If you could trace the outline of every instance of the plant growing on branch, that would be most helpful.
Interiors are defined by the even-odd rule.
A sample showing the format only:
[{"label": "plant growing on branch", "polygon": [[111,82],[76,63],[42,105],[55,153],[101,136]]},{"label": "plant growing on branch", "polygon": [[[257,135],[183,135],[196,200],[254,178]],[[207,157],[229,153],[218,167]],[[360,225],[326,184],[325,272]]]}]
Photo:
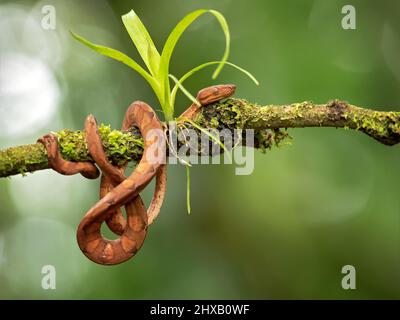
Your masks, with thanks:
[{"label": "plant growing on branch", "polygon": [[[178,89],[181,89],[184,94],[195,103],[200,104],[183,86],[182,83],[193,74],[208,66],[217,65],[212,77],[214,80],[218,75],[225,64],[233,67],[241,71],[247,75],[258,85],[258,81],[249,72],[228,61],[230,49],[230,34],[228,25],[223,15],[219,11],[201,9],[190,13],[183,18],[176,26],[169,35],[161,53],[157,50],[152,39],[144,25],[137,15],[133,10],[122,16],[123,23],[148,70],[147,71],[131,58],[118,50],[95,44],[72,32],[72,35],[78,40],[92,49],[102,54],[125,64],[140,74],[149,84],[157,97],[163,111],[166,122],[174,120],[174,109],[175,99]],[[220,61],[213,61],[204,63],[190,70],[178,79],[170,73],[170,62],[174,49],[183,33],[193,22],[206,13],[212,14],[218,21],[225,35],[225,51]],[[170,78],[176,83],[171,90],[170,82]]]},{"label": "plant growing on branch", "polygon": [[[140,74],[149,84],[153,90],[161,106],[164,115],[165,121],[169,122],[174,120],[175,99],[179,88],[195,105],[201,106],[200,102],[185,88],[182,83],[193,74],[209,66],[218,65],[212,76],[213,80],[217,77],[225,64],[231,66],[244,73],[258,85],[258,82],[254,76],[244,69],[232,63],[227,61],[230,50],[230,34],[228,25],[223,15],[219,12],[215,10],[209,10],[201,9],[190,13],[183,18],[176,26],[169,35],[160,55],[148,31],[136,13],[132,10],[128,13],[122,16],[122,21],[134,44],[148,70],[147,71],[131,58],[123,53],[115,49],[95,44],[72,32],[72,35],[78,40],[93,50],[127,65]],[[193,68],[187,72],[179,79],[169,73],[171,57],[174,49],[185,30],[200,17],[207,13],[212,14],[218,21],[225,35],[225,51],[220,61],[215,61],[207,62]],[[187,177],[187,204],[188,213],[190,213],[190,201],[189,197],[190,193],[189,187],[190,187],[189,163],[181,158],[180,161],[188,166],[186,171]],[[171,90],[170,79],[176,84]]]}]

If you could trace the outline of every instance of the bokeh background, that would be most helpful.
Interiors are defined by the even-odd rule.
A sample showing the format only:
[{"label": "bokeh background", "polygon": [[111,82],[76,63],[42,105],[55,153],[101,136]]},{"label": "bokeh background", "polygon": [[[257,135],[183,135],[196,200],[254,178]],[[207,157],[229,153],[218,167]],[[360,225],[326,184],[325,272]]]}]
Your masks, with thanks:
[{"label": "bokeh background", "polygon": [[[254,173],[248,176],[236,176],[233,165],[198,165],[191,170],[192,188],[192,215],[186,214],[185,193],[185,167],[170,165],[167,197],[159,218],[151,228],[144,245],[137,256],[124,264],[112,267],[99,266],[86,259],[77,246],[75,230],[83,214],[97,201],[98,182],[86,180],[80,176],[64,177],[49,170],[0,180],[0,298],[71,299],[277,299],[339,299],[400,298],[400,247],[399,146],[386,147],[357,132],[330,128],[290,129],[294,144],[264,153],[256,152]],[[258,88],[241,74],[227,67],[216,81],[211,80],[211,69],[203,71],[188,81],[185,86],[194,93],[201,88],[215,83],[234,83],[238,85],[237,96],[256,102],[281,104],[309,100],[322,103],[334,98],[345,99],[354,104],[384,110],[400,110],[400,3],[396,1],[325,1],[321,0],[287,1],[240,1],[236,0],[202,1],[177,0],[161,1],[0,1],[0,148],[34,142],[41,135],[64,128],[81,129],[87,113],[94,113],[98,120],[119,129],[125,109],[133,100],[141,99],[160,109],[150,88],[140,76],[124,65],[95,53],[74,40],[69,34],[70,29],[94,42],[114,47],[140,60],[119,17],[132,8],[139,14],[160,50],[171,29],[186,13],[199,8],[213,8],[222,12],[229,23],[232,35],[231,61],[253,72],[261,83]],[[172,73],[178,76],[194,66],[221,57],[224,41],[220,27],[212,16],[204,16],[187,30],[173,56]],[[355,5],[357,15],[357,30],[341,29],[341,8],[346,4]],[[41,268],[46,264],[54,265],[57,273],[57,290],[43,290]],[[357,290],[343,290],[341,268],[348,264],[355,266],[357,273]],[[42,7],[50,4],[56,7],[56,31],[41,29]],[[183,111],[190,102],[180,94],[177,104],[178,113]],[[147,202],[151,196],[151,188],[142,193]]]}]

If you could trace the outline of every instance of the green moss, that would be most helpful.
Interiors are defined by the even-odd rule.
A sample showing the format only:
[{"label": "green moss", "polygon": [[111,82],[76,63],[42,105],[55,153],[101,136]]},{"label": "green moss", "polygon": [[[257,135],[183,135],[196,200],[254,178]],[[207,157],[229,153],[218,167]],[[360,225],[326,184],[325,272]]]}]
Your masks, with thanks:
[{"label": "green moss", "polygon": [[207,128],[211,127],[219,130],[227,128],[231,129],[240,128],[244,128],[244,118],[243,114],[246,104],[240,99],[228,99],[224,102],[219,102],[203,107],[203,112],[199,114],[195,120],[200,126]]},{"label": "green moss", "polygon": [[86,146],[84,132],[80,130],[74,131],[67,129],[65,129],[55,133],[58,139],[59,147],[63,158],[67,160],[80,161],[85,161],[92,160],[88,155],[87,144]]},{"label": "green moss", "polygon": [[217,118],[215,117],[213,117],[210,121],[210,127],[213,128],[218,128],[219,124],[219,122]]},{"label": "green moss", "polygon": [[102,124],[99,128],[99,133],[104,147],[107,151],[106,153],[108,157],[114,159],[115,164],[121,165],[127,163],[133,159],[136,161],[140,160],[144,147],[143,140],[134,138],[134,135],[116,130],[111,130],[110,126]]},{"label": "green moss", "polygon": [[[98,127],[98,131],[108,158],[112,160],[113,164],[122,165],[132,160],[137,161],[139,160],[143,151],[143,142],[141,139],[137,139],[129,132],[123,132],[116,130],[111,130],[110,126],[102,124]],[[87,145],[85,141],[85,136],[84,132],[80,130],[74,131],[68,129],[64,129],[56,133],[59,143],[61,153],[63,157],[68,160],[79,161],[93,161],[88,153]]]},{"label": "green moss", "polygon": [[265,153],[267,149],[270,149],[274,146],[278,147],[282,146],[282,142],[285,141],[289,141],[286,139],[291,139],[290,135],[288,134],[286,130],[280,129],[267,129],[263,130],[260,130],[256,131],[255,140],[255,147],[260,149],[263,153]]},{"label": "green moss", "polygon": [[343,114],[343,118],[352,121],[354,129],[359,130],[366,133],[374,138],[379,141],[385,144],[390,145],[396,144],[399,139],[400,131],[400,112],[386,112],[372,111],[360,108],[354,107],[357,112],[346,112]]},{"label": "green moss", "polygon": [[368,113],[364,111],[356,114],[351,112],[345,112],[343,115],[344,118],[352,121],[355,125],[355,129],[364,131],[364,132],[376,134],[380,136],[387,136],[399,132],[399,128],[400,112],[386,112],[384,113],[376,111]]},{"label": "green moss", "polygon": [[311,109],[312,107],[311,102],[307,101],[306,101],[299,103],[295,103],[291,105],[292,112],[290,114],[290,118],[294,120],[299,118],[303,118],[304,117],[304,113],[307,109]]},{"label": "green moss", "polygon": [[19,174],[24,177],[28,175],[26,174],[28,171],[26,166],[25,165],[21,165],[18,169]]},{"label": "green moss", "polygon": [[45,148],[40,144],[33,144],[31,145],[27,145],[22,148],[20,147],[13,147],[0,151],[0,173],[5,172],[7,173],[10,172],[13,174],[20,174],[25,175],[25,173],[48,167],[47,166],[47,160]]},{"label": "green moss", "polygon": [[[250,105],[246,100],[240,99],[227,99],[224,103],[219,102],[204,107],[203,112],[199,114],[194,121],[204,128],[214,128],[219,130],[228,129],[241,129],[252,128],[257,121],[264,122],[265,121],[260,112],[259,116],[255,115],[255,110],[258,110],[257,106],[253,104]],[[280,146],[282,141],[290,137],[285,129],[272,129],[265,128],[261,129],[255,129],[254,134],[255,139],[254,146],[264,152],[273,146]],[[303,107],[307,102],[298,104],[299,108]],[[246,120],[252,117],[252,122],[247,124]],[[248,117],[250,113],[252,116]]]}]

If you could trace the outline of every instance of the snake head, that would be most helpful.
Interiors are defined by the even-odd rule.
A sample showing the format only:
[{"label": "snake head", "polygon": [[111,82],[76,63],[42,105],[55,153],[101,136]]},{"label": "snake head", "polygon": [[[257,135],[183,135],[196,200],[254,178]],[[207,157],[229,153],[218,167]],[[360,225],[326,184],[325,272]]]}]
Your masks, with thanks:
[{"label": "snake head", "polygon": [[217,85],[208,87],[203,89],[199,91],[196,98],[203,106],[213,103],[233,95],[236,89],[236,85],[230,84],[225,84],[221,85]]}]

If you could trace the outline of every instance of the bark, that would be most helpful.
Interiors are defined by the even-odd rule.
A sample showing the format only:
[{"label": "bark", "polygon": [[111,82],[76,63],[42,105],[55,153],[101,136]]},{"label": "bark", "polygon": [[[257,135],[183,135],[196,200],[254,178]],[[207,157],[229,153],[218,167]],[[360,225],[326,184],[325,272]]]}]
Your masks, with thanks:
[{"label": "bark", "polygon": [[[255,129],[255,147],[263,149],[270,148],[273,144],[277,144],[288,135],[281,129],[307,127],[330,127],[354,129],[365,133],[385,145],[394,145],[400,142],[400,112],[389,112],[372,110],[355,106],[343,101],[334,100],[324,104],[316,104],[309,102],[296,103],[287,105],[271,105],[261,106],[242,99],[227,99],[226,101],[220,102],[201,108],[201,112],[192,120],[197,124],[205,129]],[[48,168],[47,155],[44,147],[39,143],[27,145],[0,150],[0,178]],[[112,130],[107,126],[101,125],[99,130],[107,157],[115,164],[123,164],[129,161],[137,162],[141,157],[143,150],[143,142],[139,131],[135,127],[125,133],[116,130]],[[56,133],[63,158],[73,161],[86,161],[91,159],[88,153],[83,131],[74,131],[66,129]],[[183,122],[183,119],[178,120],[178,124]],[[192,127],[188,122],[185,127]]]}]

